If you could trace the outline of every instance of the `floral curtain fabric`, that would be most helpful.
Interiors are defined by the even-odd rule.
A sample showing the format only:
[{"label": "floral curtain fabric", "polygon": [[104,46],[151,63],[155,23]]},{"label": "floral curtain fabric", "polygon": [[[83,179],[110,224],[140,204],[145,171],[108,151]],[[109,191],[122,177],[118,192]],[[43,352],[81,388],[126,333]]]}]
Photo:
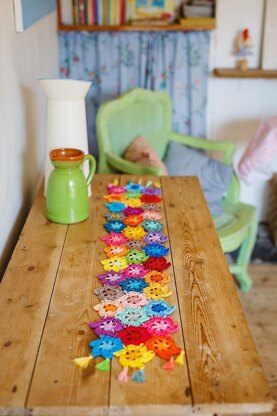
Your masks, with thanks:
[{"label": "floral curtain fabric", "polygon": [[87,97],[87,112],[90,150],[95,154],[97,150],[95,135],[95,117],[100,104],[136,87],[158,90],[162,89],[167,91],[171,98],[173,107],[173,129],[178,132],[205,138],[206,123],[207,86],[209,67],[210,32],[128,32],[61,32],[59,36],[60,50],[60,77],[83,80],[89,80],[93,83]]}]

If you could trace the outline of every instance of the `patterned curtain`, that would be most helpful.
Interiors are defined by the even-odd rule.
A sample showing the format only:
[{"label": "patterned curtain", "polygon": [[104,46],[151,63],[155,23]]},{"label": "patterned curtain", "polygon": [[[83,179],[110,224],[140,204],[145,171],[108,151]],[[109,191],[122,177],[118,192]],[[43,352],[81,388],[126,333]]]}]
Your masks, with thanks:
[{"label": "patterned curtain", "polygon": [[59,36],[60,48],[60,77],[92,81],[92,86],[88,94],[86,102],[90,149],[92,153],[97,154],[97,148],[95,136],[95,117],[100,104],[121,94],[132,88],[138,87],[156,90],[162,89],[167,91],[171,98],[173,106],[173,130],[199,137],[205,137],[206,127],[207,84],[208,80],[210,32],[168,32],[61,32]]}]

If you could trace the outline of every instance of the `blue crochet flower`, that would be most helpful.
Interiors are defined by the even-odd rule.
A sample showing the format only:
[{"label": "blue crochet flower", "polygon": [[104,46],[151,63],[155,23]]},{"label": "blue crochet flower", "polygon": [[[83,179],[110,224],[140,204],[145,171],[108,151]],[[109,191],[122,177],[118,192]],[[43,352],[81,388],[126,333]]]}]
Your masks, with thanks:
[{"label": "blue crochet flower", "polygon": [[167,255],[169,253],[170,249],[160,244],[149,244],[144,247],[144,249],[145,253],[149,256],[159,257]]},{"label": "blue crochet flower", "polygon": [[148,284],[143,280],[145,279],[131,278],[129,279],[127,279],[121,282],[120,281],[120,286],[121,286],[123,290],[129,292],[129,291],[142,292],[144,288],[148,286]]},{"label": "blue crochet flower", "polygon": [[130,191],[136,191],[140,192],[143,187],[141,184],[132,182],[133,181],[129,181],[127,185],[125,185],[125,189],[129,192]]},{"label": "blue crochet flower", "polygon": [[118,220],[114,221],[114,220],[109,222],[105,224],[104,225],[104,226],[109,233],[111,232],[120,233],[126,226],[123,222]]},{"label": "blue crochet flower", "polygon": [[143,307],[143,308],[150,317],[153,316],[157,316],[164,317],[171,314],[176,308],[175,306],[170,306],[166,301],[162,300],[153,300]]},{"label": "blue crochet flower", "polygon": [[156,220],[146,220],[142,222],[141,225],[146,231],[159,231],[165,226],[158,221]]},{"label": "blue crochet flower", "polygon": [[115,213],[121,212],[125,207],[126,209],[126,205],[125,204],[121,202],[115,202],[117,201],[110,203],[106,203],[105,205],[108,209],[110,212]]},{"label": "blue crochet flower", "polygon": [[90,342],[91,351],[91,355],[94,357],[98,357],[100,356],[106,359],[110,359],[113,357],[113,353],[122,350],[124,347],[120,338],[111,337],[107,335],[100,335],[100,338]]},{"label": "blue crochet flower", "polygon": [[121,310],[116,313],[116,318],[120,320],[123,325],[140,327],[138,326],[140,326],[145,322],[149,320],[150,318],[147,314],[143,309],[133,308],[128,307],[122,310]]}]

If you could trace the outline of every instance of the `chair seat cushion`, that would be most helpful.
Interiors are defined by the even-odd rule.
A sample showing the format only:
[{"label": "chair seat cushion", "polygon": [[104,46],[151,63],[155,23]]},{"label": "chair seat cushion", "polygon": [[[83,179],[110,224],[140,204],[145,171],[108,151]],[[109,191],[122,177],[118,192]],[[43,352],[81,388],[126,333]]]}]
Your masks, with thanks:
[{"label": "chair seat cushion", "polygon": [[232,167],[226,165],[216,160],[210,158],[206,153],[181,144],[176,142],[169,142],[168,150],[164,161],[168,171],[169,175],[184,176],[197,176],[199,180],[206,199],[210,210],[213,216],[218,216],[223,214],[222,203],[221,204],[222,198],[229,186],[233,172]]},{"label": "chair seat cushion", "polygon": [[156,167],[160,168],[163,175],[167,175],[167,169],[165,165],[159,157],[155,151],[149,144],[145,138],[141,136],[137,136],[131,143],[127,148],[123,154],[123,158],[134,163],[138,163],[145,166]]}]

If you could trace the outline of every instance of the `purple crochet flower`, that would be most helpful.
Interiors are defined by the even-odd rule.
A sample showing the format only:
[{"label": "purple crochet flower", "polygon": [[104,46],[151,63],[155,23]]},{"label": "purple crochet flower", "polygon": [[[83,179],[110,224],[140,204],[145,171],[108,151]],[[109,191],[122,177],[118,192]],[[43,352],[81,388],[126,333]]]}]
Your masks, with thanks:
[{"label": "purple crochet flower", "polygon": [[100,274],[97,276],[98,278],[104,286],[105,285],[118,286],[120,282],[127,278],[120,272],[108,271],[107,273],[101,274]]},{"label": "purple crochet flower", "polygon": [[146,268],[142,265],[138,264],[130,264],[129,266],[124,269],[123,268],[121,272],[125,277],[126,278],[133,278],[131,277],[138,278],[143,279],[143,278],[149,271],[148,269],[144,269]]},{"label": "purple crochet flower", "polygon": [[153,243],[159,244],[167,242],[168,240],[167,236],[162,233],[163,232],[149,231],[144,237],[145,242],[148,244],[155,244]]},{"label": "purple crochet flower", "polygon": [[128,208],[124,208],[122,212],[123,212],[123,214],[127,216],[132,215],[140,215],[143,211],[143,209],[139,207],[126,207]]},{"label": "purple crochet flower", "polygon": [[151,195],[159,195],[161,194],[161,190],[160,188],[152,187],[145,187],[142,189],[142,193],[144,194]]},{"label": "purple crochet flower", "polygon": [[124,327],[120,320],[116,318],[112,317],[105,317],[107,318],[103,318],[100,320],[88,323],[88,326],[94,330],[95,334],[99,336],[103,335],[107,335],[113,337],[118,332],[125,328]]}]

